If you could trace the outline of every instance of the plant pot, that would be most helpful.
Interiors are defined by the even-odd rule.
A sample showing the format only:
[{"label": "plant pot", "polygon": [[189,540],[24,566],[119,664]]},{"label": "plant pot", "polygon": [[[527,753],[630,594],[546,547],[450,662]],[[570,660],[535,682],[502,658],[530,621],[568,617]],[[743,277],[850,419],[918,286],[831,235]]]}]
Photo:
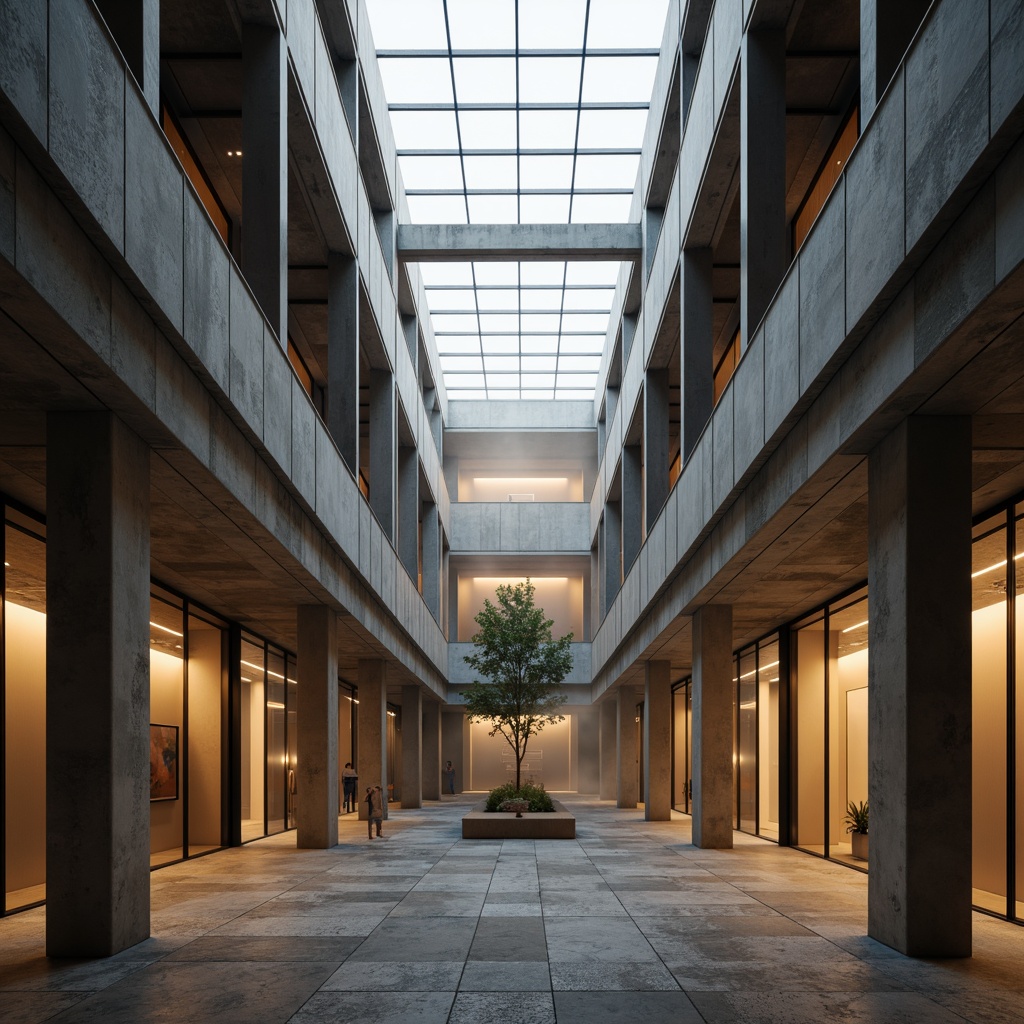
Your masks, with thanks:
[{"label": "plant pot", "polygon": [[851,833],[852,856],[856,859],[867,861],[869,858],[869,835],[866,833],[856,833]]}]

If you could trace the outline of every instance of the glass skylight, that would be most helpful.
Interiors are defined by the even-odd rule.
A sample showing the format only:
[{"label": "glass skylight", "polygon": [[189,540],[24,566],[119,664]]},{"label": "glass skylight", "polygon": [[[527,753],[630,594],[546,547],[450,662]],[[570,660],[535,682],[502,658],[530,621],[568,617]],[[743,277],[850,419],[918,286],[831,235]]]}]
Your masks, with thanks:
[{"label": "glass skylight", "polygon": [[[627,221],[669,0],[366,0],[413,223],[621,223]],[[620,263],[557,262],[420,264],[449,399],[592,399]]]}]

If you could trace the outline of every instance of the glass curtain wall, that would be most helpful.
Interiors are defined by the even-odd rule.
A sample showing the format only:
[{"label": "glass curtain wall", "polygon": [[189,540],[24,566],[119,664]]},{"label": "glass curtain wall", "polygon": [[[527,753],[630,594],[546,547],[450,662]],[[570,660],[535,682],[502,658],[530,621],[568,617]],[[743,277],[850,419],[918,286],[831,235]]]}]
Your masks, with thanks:
[{"label": "glass curtain wall", "polygon": [[[356,706],[358,702],[357,689],[346,681],[339,679],[338,726],[338,775],[339,813],[344,812],[344,786],[342,780],[342,772],[347,762],[351,762],[354,766],[358,765],[356,738],[356,725],[357,721]],[[357,806],[361,793],[357,782],[356,793]]]},{"label": "glass curtain wall", "polygon": [[691,813],[692,789],[692,680],[688,678],[677,684],[673,691],[673,768],[672,805],[675,809],[687,814]]},{"label": "glass curtain wall", "polygon": [[[221,847],[224,756],[222,733],[226,629],[224,621],[154,583],[150,601],[150,858],[155,867]],[[31,906],[45,900],[45,808],[46,749],[45,740],[46,646],[45,526],[35,517],[7,504],[2,537],[4,559],[0,605],[2,645],[4,833],[2,867],[5,889],[4,912]]]},{"label": "glass curtain wall", "polygon": [[2,861],[5,890],[5,912],[37,904],[45,899],[46,748],[45,743],[46,615],[46,566],[45,525],[9,506],[5,506],[2,538],[3,566],[0,578],[0,633],[3,655],[0,667],[4,721],[4,800]]},{"label": "glass curtain wall", "polygon": [[867,801],[868,727],[868,611],[867,592],[865,587],[816,611],[795,626],[793,634],[794,659],[793,696],[795,730],[793,780],[796,792],[794,812],[794,845],[815,854],[844,861],[865,869],[867,862],[854,859],[844,820],[849,802]]},{"label": "glass curtain wall", "polygon": [[741,831],[779,841],[779,763],[780,731],[779,712],[780,660],[778,634],[772,634],[737,652],[735,665],[733,705],[734,711],[734,827]]},{"label": "glass curtain wall", "polygon": [[295,660],[282,650],[251,634],[242,632],[239,672],[241,687],[241,727],[239,741],[241,764],[241,836],[243,842],[280,832],[292,826],[296,799],[295,702],[297,682]]}]

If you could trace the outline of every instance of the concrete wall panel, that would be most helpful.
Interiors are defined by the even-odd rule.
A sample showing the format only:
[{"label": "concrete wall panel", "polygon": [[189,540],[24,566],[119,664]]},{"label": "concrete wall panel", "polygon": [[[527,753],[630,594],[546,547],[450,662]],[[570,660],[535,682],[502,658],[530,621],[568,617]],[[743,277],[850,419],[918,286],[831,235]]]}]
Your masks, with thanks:
[{"label": "concrete wall panel", "polygon": [[17,205],[16,218],[16,268],[47,302],[96,353],[109,362],[111,272],[109,266],[79,229],[66,209],[56,198],[24,156],[19,151],[16,166]]},{"label": "concrete wall panel", "polygon": [[904,78],[902,70],[888,90],[882,104],[873,117],[871,129],[858,145],[845,171],[846,191],[846,331],[851,330],[903,260],[905,236],[904,109]]},{"label": "concrete wall panel", "polygon": [[49,153],[119,252],[124,250],[124,127],[125,71],[94,9],[78,0],[50,0],[49,45]]},{"label": "concrete wall panel", "polygon": [[157,303],[176,331],[183,329],[183,174],[143,98],[131,81],[125,91],[125,112],[124,129],[125,163],[124,253],[145,288]]},{"label": "concrete wall panel", "polygon": [[752,342],[745,351],[732,381],[732,389],[734,393],[734,466],[736,478],[741,478],[754,462],[764,445],[764,406],[765,396],[764,373],[764,341],[762,328],[755,336]]},{"label": "concrete wall panel", "polygon": [[220,407],[212,406],[210,435],[209,466],[219,482],[246,507],[252,509],[256,504],[255,464],[257,460],[254,450],[245,435]]},{"label": "concrete wall panel", "polygon": [[1020,139],[1005,159],[995,175],[995,218],[996,280],[1002,282],[1024,259],[1024,139]]},{"label": "concrete wall panel", "polygon": [[805,392],[818,376],[845,336],[845,179],[840,178],[799,254],[800,326],[800,391]]},{"label": "concrete wall panel", "polygon": [[208,392],[185,361],[167,344],[157,344],[156,349],[156,388],[154,412],[185,448],[202,463],[208,462],[211,446],[211,419],[213,404]]},{"label": "concrete wall panel", "polygon": [[226,394],[229,389],[229,297],[230,281],[229,258],[206,213],[190,186],[186,185],[184,195],[184,292],[183,337],[220,389]]},{"label": "concrete wall panel", "polygon": [[232,266],[230,284],[229,359],[229,395],[234,405],[258,437],[262,437],[264,390],[263,351],[264,319],[237,269]]},{"label": "concrete wall panel", "polygon": [[794,405],[800,393],[800,359],[799,262],[791,268],[766,316],[763,328],[765,376],[764,383],[765,418],[764,430],[765,438],[771,438]]},{"label": "concrete wall panel", "polygon": [[990,292],[995,282],[995,186],[991,180],[983,188],[950,229],[919,269],[915,286],[915,364],[920,365],[939,343],[966,318],[982,298]]},{"label": "concrete wall panel", "polygon": [[733,488],[735,480],[735,468],[733,444],[734,434],[733,416],[735,389],[731,384],[721,396],[712,416],[712,449],[713,455],[712,500],[713,511],[720,508]]},{"label": "concrete wall panel", "polygon": [[264,334],[264,376],[263,437],[264,445],[286,475],[291,476],[292,430],[292,386],[294,374],[287,357],[271,331],[267,330]]},{"label": "concrete wall panel", "polygon": [[717,0],[712,14],[711,35],[713,40],[714,94],[714,108],[716,112],[722,109],[727,95],[731,78],[737,63],[742,25],[742,0]]},{"label": "concrete wall panel", "polygon": [[0,23],[3,27],[0,37],[0,91],[7,97],[39,141],[45,145],[47,137],[47,61],[48,5],[41,2],[27,3],[22,0],[0,0]]},{"label": "concrete wall panel", "polygon": [[315,61],[314,32],[316,17],[313,0],[288,0],[287,9],[287,41],[296,77],[310,110],[314,110],[315,98]]},{"label": "concrete wall panel", "polygon": [[990,0],[991,64],[990,84],[991,92],[990,107],[991,123],[991,134],[995,135],[1019,106],[1024,95],[1024,9],[1018,0]]},{"label": "concrete wall panel", "polygon": [[978,4],[969,0],[947,0],[934,8],[906,61],[906,248],[909,253],[980,154],[989,139],[989,75],[987,18],[979,16]]},{"label": "concrete wall panel", "polygon": [[309,507],[315,509],[316,505],[316,438],[314,425],[317,418],[305,391],[293,374],[290,381],[291,399],[291,453],[290,457],[291,479],[296,488]]},{"label": "concrete wall panel", "polygon": [[151,318],[117,277],[113,277],[111,297],[111,331],[110,366],[131,388],[135,394],[150,411],[156,408],[156,328]]}]

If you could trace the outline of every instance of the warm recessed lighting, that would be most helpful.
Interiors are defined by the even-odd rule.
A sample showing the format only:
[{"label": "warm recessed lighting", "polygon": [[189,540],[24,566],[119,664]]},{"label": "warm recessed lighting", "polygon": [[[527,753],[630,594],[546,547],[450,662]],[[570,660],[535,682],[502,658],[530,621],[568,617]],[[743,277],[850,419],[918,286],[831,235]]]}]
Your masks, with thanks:
[{"label": "warm recessed lighting", "polygon": [[161,630],[177,637],[183,637],[183,633],[151,621],[150,622],[151,627]]},{"label": "warm recessed lighting", "polygon": [[842,633],[848,633],[860,628],[868,624],[869,620],[864,620],[841,630]]},{"label": "warm recessed lighting", "polygon": [[[241,659],[240,663],[259,672],[263,672],[264,668],[263,667]],[[266,669],[266,673],[271,676],[278,679],[285,680],[284,676],[272,670]]]},{"label": "warm recessed lighting", "polygon": [[282,703],[273,701],[269,701],[266,703],[266,707],[281,710],[283,710],[286,706]]}]

